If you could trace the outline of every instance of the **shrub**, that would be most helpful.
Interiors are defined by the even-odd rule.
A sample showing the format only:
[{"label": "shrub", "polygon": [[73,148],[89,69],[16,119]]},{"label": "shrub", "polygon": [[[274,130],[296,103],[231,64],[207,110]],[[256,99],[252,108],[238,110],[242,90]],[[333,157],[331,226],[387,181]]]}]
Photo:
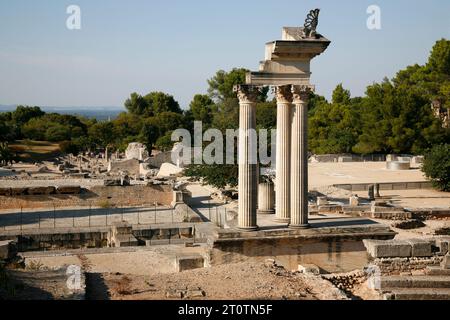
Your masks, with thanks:
[{"label": "shrub", "polygon": [[435,145],[426,155],[422,169],[428,179],[430,179],[434,187],[442,191],[450,192],[450,144]]},{"label": "shrub", "polygon": [[75,143],[71,141],[63,141],[59,143],[59,146],[62,153],[69,154],[77,155],[80,151],[80,150],[79,146]]}]

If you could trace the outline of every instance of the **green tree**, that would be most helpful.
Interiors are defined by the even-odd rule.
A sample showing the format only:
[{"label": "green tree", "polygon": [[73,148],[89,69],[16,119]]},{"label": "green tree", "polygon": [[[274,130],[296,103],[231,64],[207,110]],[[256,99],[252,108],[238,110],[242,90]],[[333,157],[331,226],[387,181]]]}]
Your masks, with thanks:
[{"label": "green tree", "polygon": [[45,113],[38,107],[21,106],[17,106],[16,110],[12,113],[12,120],[17,123],[17,124],[22,125],[29,121],[31,119],[40,117],[44,115]]},{"label": "green tree", "polygon": [[311,151],[318,154],[335,153],[350,153],[353,147],[356,143],[360,132],[359,119],[360,101],[356,99],[354,100],[350,98],[350,93],[347,89],[346,91],[340,83],[333,92],[333,100],[331,104],[326,101],[323,97],[312,97],[315,99],[313,108],[309,113],[309,147]]},{"label": "green tree", "polygon": [[53,142],[58,142],[63,141],[70,140],[71,131],[69,127],[67,125],[63,125],[56,123],[52,123],[48,128],[45,133],[45,140]]},{"label": "green tree", "polygon": [[344,89],[342,83],[335,88],[332,94],[332,103],[336,104],[340,104],[349,105],[351,96],[350,95],[350,91]]},{"label": "green tree", "polygon": [[430,151],[426,153],[424,163],[422,167],[422,170],[425,174],[432,182],[434,187],[442,191],[450,192],[450,144],[441,144],[433,147]]},{"label": "green tree", "polygon": [[124,140],[129,138],[138,136],[142,130],[143,124],[146,118],[137,115],[129,112],[123,112],[118,115],[117,118],[112,121],[113,125],[113,132],[115,137],[119,140]]},{"label": "green tree", "polygon": [[213,165],[192,165],[187,168],[184,172],[185,175],[191,177],[195,180],[213,186],[217,188],[222,189],[228,186],[231,187],[236,187],[238,184],[238,166],[232,165],[221,165],[215,164]]},{"label": "green tree", "polygon": [[215,104],[211,98],[207,95],[196,94],[190,104],[190,108],[189,111],[191,112],[193,120],[202,122],[204,127],[207,128],[211,126],[213,116],[216,111],[217,113],[217,108]]},{"label": "green tree", "polygon": [[138,138],[140,142],[144,144],[147,148],[148,151],[153,150],[153,147],[156,142],[160,136],[160,132],[158,127],[154,124],[151,118],[146,120],[143,124],[141,131]]},{"label": "green tree", "polygon": [[129,99],[125,100],[125,106],[129,112],[136,115],[140,115],[146,117],[150,117],[158,115],[159,113],[166,112],[183,113],[177,101],[171,95],[161,92],[151,92],[143,97],[136,93],[132,93]]},{"label": "green tree", "polygon": [[449,76],[450,74],[450,41],[445,39],[440,39],[442,40],[437,41],[432,50],[429,59],[427,66],[435,72],[441,74]]},{"label": "green tree", "polygon": [[49,126],[49,122],[48,122],[41,118],[32,118],[26,123],[22,126],[21,130],[23,137],[32,140],[42,141],[46,139],[46,132]]},{"label": "green tree", "polygon": [[257,104],[256,115],[257,127],[260,129],[271,129],[276,128],[277,110],[277,108],[276,101],[274,100],[270,102],[262,102]]},{"label": "green tree", "polygon": [[172,132],[170,131],[165,134],[165,135],[158,138],[155,143],[155,147],[159,150],[162,151],[170,151],[173,147],[174,142],[172,141],[171,136]]},{"label": "green tree", "polygon": [[60,150],[62,153],[69,154],[77,155],[80,151],[80,145],[75,142],[69,141],[63,141],[59,143]]},{"label": "green tree", "polygon": [[96,146],[104,148],[104,147],[112,145],[117,140],[114,136],[114,124],[108,121],[106,122],[100,122],[93,124],[88,130],[89,136],[93,144],[97,145]]}]

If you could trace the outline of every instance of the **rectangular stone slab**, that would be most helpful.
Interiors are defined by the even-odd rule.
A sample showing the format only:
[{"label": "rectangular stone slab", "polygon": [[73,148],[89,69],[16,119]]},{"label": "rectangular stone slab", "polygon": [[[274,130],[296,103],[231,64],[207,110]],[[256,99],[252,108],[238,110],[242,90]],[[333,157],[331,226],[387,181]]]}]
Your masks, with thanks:
[{"label": "rectangular stone slab", "polygon": [[411,244],[405,241],[391,240],[364,240],[363,242],[370,256],[374,258],[400,257],[411,257],[412,253],[412,248]]},{"label": "rectangular stone slab", "polygon": [[202,268],[204,267],[204,258],[201,256],[186,256],[182,257],[177,257],[175,262],[177,271],[178,272],[195,269]]},{"label": "rectangular stone slab", "polygon": [[431,242],[419,239],[410,239],[405,241],[411,245],[412,252],[412,256],[415,257],[430,257],[433,255],[432,252],[432,246]]}]

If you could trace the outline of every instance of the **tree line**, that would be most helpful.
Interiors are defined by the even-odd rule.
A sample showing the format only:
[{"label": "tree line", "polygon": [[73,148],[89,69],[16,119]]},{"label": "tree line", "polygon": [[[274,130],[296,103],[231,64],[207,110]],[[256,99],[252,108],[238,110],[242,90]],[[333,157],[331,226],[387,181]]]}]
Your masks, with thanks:
[{"label": "tree line", "polygon": [[[337,153],[356,153],[360,154],[383,153],[401,153],[422,154],[434,145],[450,142],[450,129],[442,127],[442,122],[432,113],[431,101],[439,101],[443,108],[450,108],[450,41],[443,39],[435,44],[425,65],[414,65],[398,72],[393,79],[385,79],[380,83],[375,83],[367,87],[364,97],[354,97],[340,84],[334,89],[331,101],[322,96],[312,93],[309,102],[309,148],[314,154]],[[223,131],[239,127],[239,102],[233,90],[234,85],[244,83],[247,70],[237,68],[227,72],[220,70],[208,81],[208,93],[195,95],[187,109],[183,110],[172,95],[161,92],[151,92],[145,95],[134,93],[124,102],[126,110],[110,121],[99,121],[78,116],[44,112],[38,107],[19,106],[15,111],[0,113],[0,157],[12,157],[7,149],[7,142],[24,139],[59,142],[63,152],[71,153],[108,147],[123,151],[130,142],[142,142],[150,149],[168,150],[172,147],[171,134],[174,129],[183,128],[193,131],[193,121],[203,121],[203,129],[216,128]],[[258,98],[257,109],[257,128],[271,129],[276,127],[276,102],[265,88]],[[235,168],[224,168],[224,170],[235,170]]]}]

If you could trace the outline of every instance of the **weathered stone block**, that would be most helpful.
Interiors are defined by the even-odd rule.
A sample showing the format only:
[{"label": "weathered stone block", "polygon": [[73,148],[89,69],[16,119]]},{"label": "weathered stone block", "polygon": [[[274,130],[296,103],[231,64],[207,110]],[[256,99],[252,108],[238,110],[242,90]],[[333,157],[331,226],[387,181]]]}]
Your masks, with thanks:
[{"label": "weathered stone block", "polygon": [[196,269],[205,267],[204,266],[204,258],[201,256],[188,256],[184,257],[177,257],[176,262],[176,266],[177,272],[183,272],[181,271]]},{"label": "weathered stone block", "polygon": [[350,197],[349,201],[349,205],[353,207],[359,206],[359,197],[355,195],[354,195]]},{"label": "weathered stone block", "polygon": [[389,212],[393,212],[391,213],[400,212],[404,212],[404,208],[400,207],[381,206],[377,205],[372,205],[371,210],[373,213],[380,212],[384,212],[382,213]]},{"label": "weathered stone block", "polygon": [[132,235],[130,234],[128,235],[124,234],[120,234],[122,235],[117,235],[114,240],[114,243],[115,247],[135,247],[139,245],[139,241]]},{"label": "weathered stone block", "polygon": [[123,235],[132,234],[132,225],[127,222],[123,221],[121,222],[117,222],[113,223],[112,228],[113,233],[119,235]]},{"label": "weathered stone block", "polygon": [[319,213],[342,212],[342,210],[343,210],[341,205],[323,205],[318,207],[318,211]]},{"label": "weathered stone block", "polygon": [[310,274],[319,275],[320,273],[320,268],[317,266],[313,264],[306,264],[302,265],[298,265],[298,271],[305,274]]},{"label": "weathered stone block", "polygon": [[171,290],[166,292],[166,298],[169,299],[181,299],[182,297],[182,291],[178,290]]},{"label": "weathered stone block", "polygon": [[411,257],[412,251],[412,245],[405,241],[391,240],[364,240],[363,242],[370,256],[374,258],[397,257]]},{"label": "weathered stone block", "polygon": [[450,241],[450,237],[445,237],[443,238],[437,238],[436,241],[436,247],[440,249],[439,250],[438,254],[442,256],[442,255],[446,255],[449,251]]},{"label": "weathered stone block", "polygon": [[192,228],[188,227],[184,228],[179,228],[179,236],[182,238],[191,238],[192,236]]},{"label": "weathered stone block", "polygon": [[443,262],[442,263],[442,267],[445,269],[450,269],[450,254],[447,254],[444,258]]},{"label": "weathered stone block", "polygon": [[327,197],[318,197],[317,200],[317,206],[325,206],[329,204],[328,199]]},{"label": "weathered stone block", "polygon": [[5,260],[11,258],[16,252],[14,244],[12,240],[8,240],[4,241],[0,241],[0,260]]},{"label": "weathered stone block", "polygon": [[432,246],[431,242],[425,240],[417,239],[410,239],[405,241],[411,245],[412,252],[411,250],[411,253],[413,257],[428,257],[432,256]]},{"label": "weathered stone block", "polygon": [[205,296],[207,294],[202,290],[187,290],[185,294],[185,298],[200,298]]}]

